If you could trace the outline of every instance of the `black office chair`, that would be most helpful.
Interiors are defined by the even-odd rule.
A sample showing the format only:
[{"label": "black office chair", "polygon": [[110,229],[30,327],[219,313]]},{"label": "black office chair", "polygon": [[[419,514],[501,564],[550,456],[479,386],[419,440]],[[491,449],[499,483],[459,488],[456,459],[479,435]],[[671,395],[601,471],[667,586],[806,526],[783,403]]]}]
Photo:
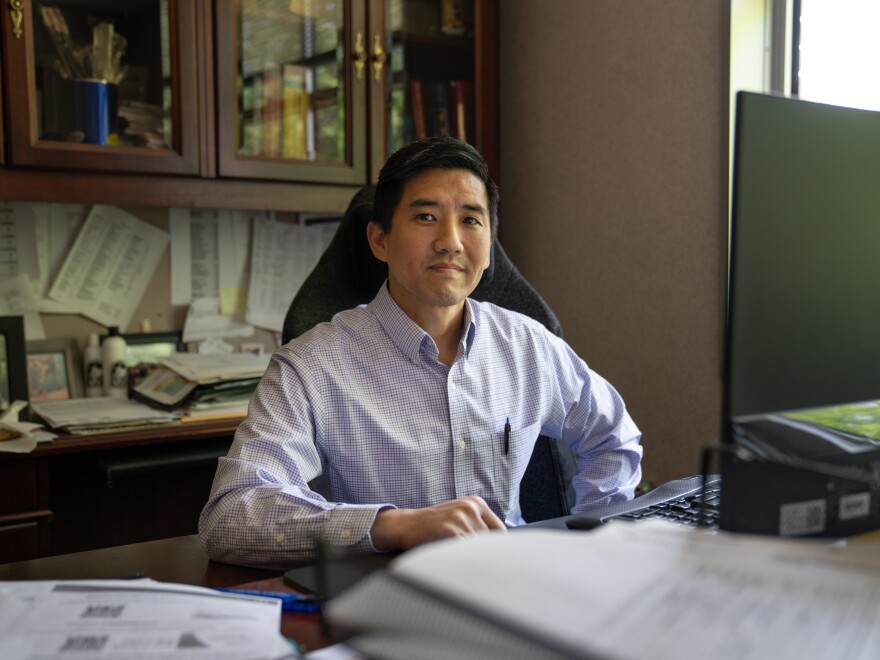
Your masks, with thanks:
[{"label": "black office chair", "polygon": [[[361,189],[352,200],[330,244],[294,298],[285,317],[282,335],[284,343],[310,329],[316,324],[330,320],[337,312],[370,302],[387,276],[387,265],[373,257],[366,236],[366,225],[372,218],[372,206],[375,186],[369,185]],[[567,515],[575,501],[571,478],[576,468],[576,462],[569,448],[555,440],[540,435],[520,486],[520,504],[524,520],[531,522]],[[490,302],[527,315],[539,321],[555,334],[561,336],[561,325],[552,310],[510,261],[499,242],[495,240],[492,247],[491,263],[471,297],[477,300]]]}]

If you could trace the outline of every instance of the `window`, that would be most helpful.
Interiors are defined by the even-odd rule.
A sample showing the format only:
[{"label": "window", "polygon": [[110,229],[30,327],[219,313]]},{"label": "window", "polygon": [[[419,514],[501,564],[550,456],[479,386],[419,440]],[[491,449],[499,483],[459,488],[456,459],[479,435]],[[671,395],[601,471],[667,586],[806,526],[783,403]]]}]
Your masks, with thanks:
[{"label": "window", "polygon": [[794,0],[793,7],[791,65],[791,92],[804,99],[840,105],[880,110],[880,42],[877,38],[877,31],[880,26],[880,2],[876,0]]}]

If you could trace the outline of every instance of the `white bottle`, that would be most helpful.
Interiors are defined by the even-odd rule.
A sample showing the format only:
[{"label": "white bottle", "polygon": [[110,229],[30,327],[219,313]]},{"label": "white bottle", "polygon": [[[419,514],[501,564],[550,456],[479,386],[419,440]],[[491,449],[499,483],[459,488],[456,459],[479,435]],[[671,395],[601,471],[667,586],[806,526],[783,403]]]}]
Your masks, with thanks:
[{"label": "white bottle", "polygon": [[85,392],[87,397],[98,397],[103,396],[103,358],[102,349],[99,342],[99,337],[97,333],[91,333],[89,337],[89,341],[84,350],[84,372]]},{"label": "white bottle", "polygon": [[103,367],[103,385],[104,395],[128,399],[128,371],[126,365],[126,342],[120,335],[118,326],[108,327],[108,335],[104,340],[102,345]]}]

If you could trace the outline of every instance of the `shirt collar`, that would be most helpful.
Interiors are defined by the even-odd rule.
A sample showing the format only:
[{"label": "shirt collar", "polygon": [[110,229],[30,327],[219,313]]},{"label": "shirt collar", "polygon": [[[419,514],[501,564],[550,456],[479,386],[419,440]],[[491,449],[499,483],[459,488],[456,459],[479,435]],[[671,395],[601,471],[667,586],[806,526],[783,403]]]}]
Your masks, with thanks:
[{"label": "shirt collar", "polygon": [[[401,352],[413,361],[418,361],[423,345],[437,359],[437,348],[430,336],[404,312],[391,297],[386,279],[375,298],[369,303],[368,308],[378,321],[388,336]],[[469,354],[475,338],[478,315],[477,306],[469,299],[465,299],[464,320],[465,331],[462,338],[465,357]]]}]

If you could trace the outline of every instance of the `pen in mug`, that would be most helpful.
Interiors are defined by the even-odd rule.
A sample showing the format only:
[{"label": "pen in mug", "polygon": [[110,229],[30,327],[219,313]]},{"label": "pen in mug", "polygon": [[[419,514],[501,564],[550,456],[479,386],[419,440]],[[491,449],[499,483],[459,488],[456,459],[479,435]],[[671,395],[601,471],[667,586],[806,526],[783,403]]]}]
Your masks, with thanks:
[{"label": "pen in mug", "polygon": [[504,428],[504,453],[507,454],[509,453],[510,437],[511,428],[509,420],[509,416],[506,420]]}]

